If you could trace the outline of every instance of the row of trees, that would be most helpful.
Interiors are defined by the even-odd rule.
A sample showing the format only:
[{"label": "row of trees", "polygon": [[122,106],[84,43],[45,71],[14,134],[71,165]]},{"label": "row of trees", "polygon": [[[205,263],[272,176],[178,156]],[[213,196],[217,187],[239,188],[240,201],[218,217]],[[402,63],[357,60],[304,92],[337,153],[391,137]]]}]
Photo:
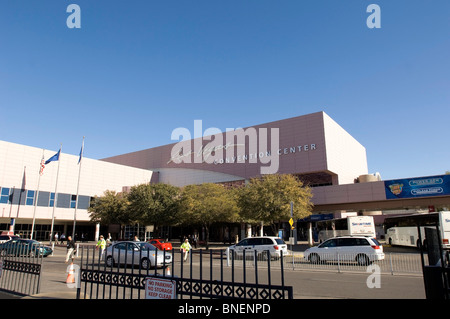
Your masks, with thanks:
[{"label": "row of trees", "polygon": [[173,225],[199,225],[204,227],[206,236],[206,242],[209,242],[209,230],[212,224],[222,222],[226,223],[243,222],[253,224],[258,224],[270,225],[275,233],[279,222],[290,219],[290,203],[293,202],[293,219],[305,218],[311,214],[311,190],[294,176],[274,174],[252,179],[244,187],[228,188],[220,184],[208,183],[196,185],[189,185],[181,188],[163,183],[153,184],[143,184],[132,187],[129,193],[117,193],[113,191],[105,191],[104,196],[96,197],[89,209],[91,221],[103,224],[115,224],[126,225],[139,223],[139,224],[160,226]]}]

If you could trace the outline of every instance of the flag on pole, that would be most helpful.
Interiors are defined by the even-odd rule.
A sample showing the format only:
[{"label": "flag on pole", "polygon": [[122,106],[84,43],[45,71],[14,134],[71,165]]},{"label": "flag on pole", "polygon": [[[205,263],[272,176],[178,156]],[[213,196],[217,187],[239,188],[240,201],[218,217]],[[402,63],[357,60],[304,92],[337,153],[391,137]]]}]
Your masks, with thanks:
[{"label": "flag on pole", "polygon": [[54,161],[58,161],[59,159],[60,154],[61,150],[61,148],[58,152],[46,161],[45,162],[44,164],[46,165],[51,162]]},{"label": "flag on pole", "polygon": [[83,140],[81,148],[79,155],[79,158],[78,163],[79,165],[81,161],[83,156],[84,146],[84,138],[83,136]]},{"label": "flag on pole", "polygon": [[44,159],[42,158],[40,165],[40,168],[39,173],[42,177],[43,174],[43,171],[45,167]]},{"label": "flag on pole", "polygon": [[39,175],[41,176],[43,175],[43,171],[45,167],[44,154],[44,149],[43,152],[40,164]]}]

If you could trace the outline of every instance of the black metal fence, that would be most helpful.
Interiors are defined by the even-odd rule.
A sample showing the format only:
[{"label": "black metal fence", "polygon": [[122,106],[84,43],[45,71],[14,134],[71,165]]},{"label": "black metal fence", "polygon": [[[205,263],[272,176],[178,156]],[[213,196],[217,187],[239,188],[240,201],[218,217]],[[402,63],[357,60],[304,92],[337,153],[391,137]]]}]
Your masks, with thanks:
[{"label": "black metal fence", "polygon": [[450,300],[450,250],[443,247],[442,242],[441,234],[439,229],[439,225],[435,225],[435,228],[424,228],[426,246],[423,248],[421,235],[420,226],[417,226],[421,256],[421,257],[425,290],[427,299],[443,299]]},{"label": "black metal fence", "polygon": [[43,256],[40,252],[43,246],[39,245],[16,245],[12,243],[8,245],[3,244],[0,250],[0,290],[16,295],[23,296],[36,294],[40,292],[40,281],[43,257]]},{"label": "black metal fence", "polygon": [[[122,262],[106,262],[109,252],[104,252],[103,257],[96,247],[82,246],[80,255],[77,298],[82,299],[146,299],[146,283],[149,278],[167,279],[175,283],[176,289],[176,298],[181,299],[220,299],[293,299],[293,287],[285,285],[284,278],[283,256],[280,261],[281,267],[271,268],[271,258],[260,259],[260,256],[249,254],[240,260],[233,258],[227,260],[227,251],[215,249],[205,250],[192,250],[185,261],[183,257],[183,252],[175,251],[164,251],[162,257],[156,254],[156,258],[163,258],[159,267],[148,267],[141,261],[148,257],[149,251],[133,251],[131,255],[115,256],[116,260],[122,258]],[[159,264],[153,260],[152,265]]]}]

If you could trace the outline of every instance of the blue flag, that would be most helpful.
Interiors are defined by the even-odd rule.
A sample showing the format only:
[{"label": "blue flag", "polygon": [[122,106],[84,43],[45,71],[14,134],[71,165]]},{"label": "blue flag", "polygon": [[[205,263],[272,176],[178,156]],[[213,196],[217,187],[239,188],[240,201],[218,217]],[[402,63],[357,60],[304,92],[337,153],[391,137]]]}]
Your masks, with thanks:
[{"label": "blue flag", "polygon": [[59,159],[61,148],[59,151],[45,162],[45,165],[53,161],[58,161]]},{"label": "blue flag", "polygon": [[84,144],[84,137],[83,140],[82,146],[80,151],[79,156],[78,164],[80,164],[81,161],[83,156]]}]

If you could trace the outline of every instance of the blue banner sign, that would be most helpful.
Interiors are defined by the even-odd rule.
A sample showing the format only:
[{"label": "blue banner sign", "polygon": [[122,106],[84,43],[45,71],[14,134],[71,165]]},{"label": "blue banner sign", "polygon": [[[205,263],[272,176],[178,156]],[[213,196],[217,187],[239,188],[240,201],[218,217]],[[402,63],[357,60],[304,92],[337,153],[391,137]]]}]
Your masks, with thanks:
[{"label": "blue banner sign", "polygon": [[387,199],[411,198],[450,195],[450,175],[441,175],[439,176],[435,176],[416,178],[385,181],[385,190]]}]

